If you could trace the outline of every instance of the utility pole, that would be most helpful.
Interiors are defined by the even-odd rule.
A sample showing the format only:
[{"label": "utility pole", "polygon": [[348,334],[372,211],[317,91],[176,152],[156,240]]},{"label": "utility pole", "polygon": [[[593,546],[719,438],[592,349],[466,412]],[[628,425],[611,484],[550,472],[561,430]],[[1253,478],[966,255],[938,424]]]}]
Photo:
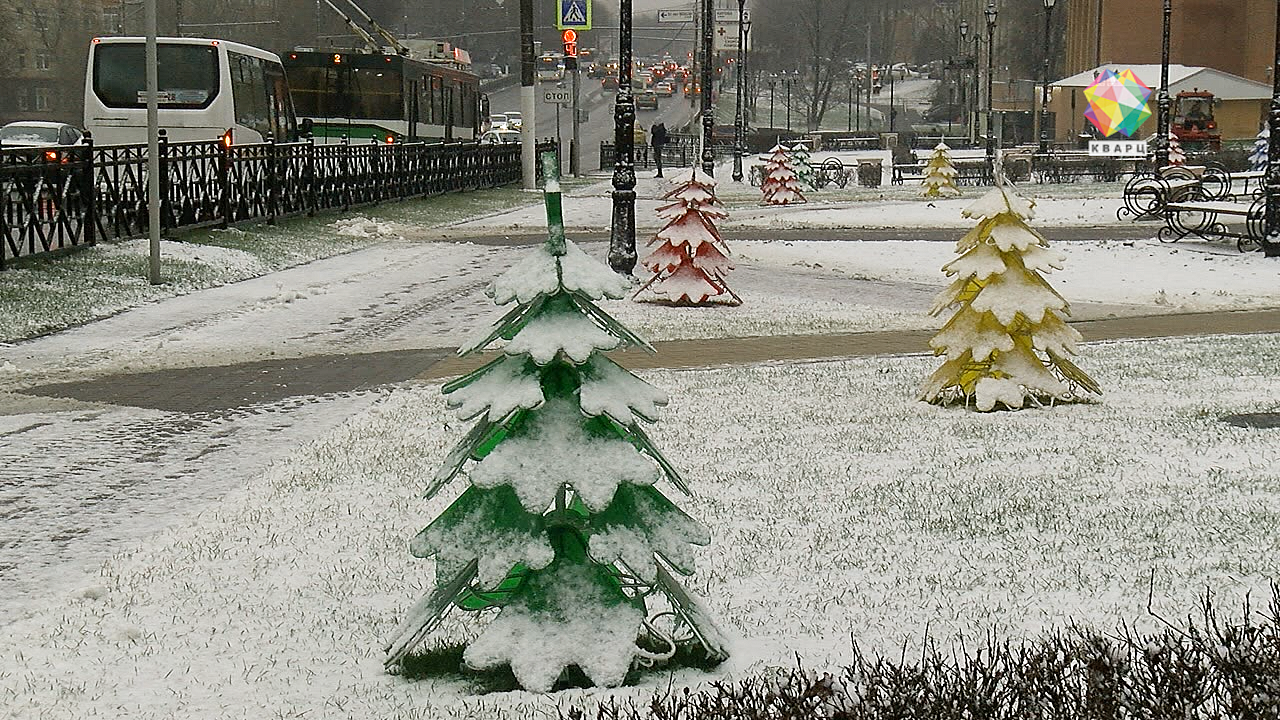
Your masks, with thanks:
[{"label": "utility pole", "polygon": [[149,241],[149,282],[153,285],[161,284],[160,251],[160,182],[158,104],[157,14],[156,9],[156,0],[145,0],[144,17],[146,38],[145,47],[145,72],[148,151],[147,156],[147,194]]},{"label": "utility pole", "polygon": [[575,177],[581,176],[580,103],[580,92],[581,88],[580,77],[580,64],[575,60],[572,78],[572,131],[570,161],[571,174]]}]

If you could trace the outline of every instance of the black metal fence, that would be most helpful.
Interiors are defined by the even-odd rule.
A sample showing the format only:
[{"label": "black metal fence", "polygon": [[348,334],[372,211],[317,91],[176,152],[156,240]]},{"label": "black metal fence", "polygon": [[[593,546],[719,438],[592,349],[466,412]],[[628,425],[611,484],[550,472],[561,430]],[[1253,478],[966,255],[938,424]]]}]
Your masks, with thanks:
[{"label": "black metal fence", "polygon": [[[162,230],[170,230],[278,218],[329,209],[345,209],[389,200],[500,186],[521,180],[520,146],[467,143],[343,144],[319,145],[308,142],[225,145],[217,141],[170,143],[161,138],[159,158]],[[0,270],[9,259],[63,250],[104,240],[137,237],[148,232],[146,145],[95,146],[88,137],[84,145],[70,148],[0,150]],[[553,148],[555,143],[538,143],[539,152]]]}]

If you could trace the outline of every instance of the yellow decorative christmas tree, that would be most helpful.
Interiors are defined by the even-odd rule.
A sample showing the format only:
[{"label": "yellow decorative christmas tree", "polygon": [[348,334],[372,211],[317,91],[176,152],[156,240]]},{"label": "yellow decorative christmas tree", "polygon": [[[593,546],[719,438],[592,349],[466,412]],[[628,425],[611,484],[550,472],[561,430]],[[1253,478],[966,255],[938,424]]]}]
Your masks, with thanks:
[{"label": "yellow decorative christmas tree", "polygon": [[922,181],[921,195],[925,197],[953,197],[961,194],[954,182],[958,173],[951,160],[950,149],[946,144],[940,142],[935,148],[925,169],[925,176]]},{"label": "yellow decorative christmas tree", "polygon": [[1097,383],[1066,357],[1075,354],[1081,335],[1062,320],[1069,312],[1067,301],[1049,286],[1041,274],[1062,267],[1063,257],[1049,248],[1046,240],[1025,222],[1033,216],[1034,203],[1014,194],[1010,188],[997,187],[962,213],[980,222],[957,243],[959,257],[942,268],[954,281],[936,299],[932,315],[956,307],[955,314],[929,343],[938,355],[946,355],[946,360],[923,385],[918,399],[937,404],[972,403],[980,411],[1085,400],[1102,393]]}]

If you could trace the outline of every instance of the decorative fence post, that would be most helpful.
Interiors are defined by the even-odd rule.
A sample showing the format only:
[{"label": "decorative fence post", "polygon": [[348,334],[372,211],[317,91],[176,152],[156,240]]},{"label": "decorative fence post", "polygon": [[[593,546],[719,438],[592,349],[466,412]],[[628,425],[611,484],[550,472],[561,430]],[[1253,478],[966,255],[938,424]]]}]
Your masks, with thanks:
[{"label": "decorative fence post", "polygon": [[267,149],[268,153],[266,174],[268,181],[267,224],[274,226],[276,222],[276,218],[279,213],[279,186],[281,179],[281,175],[278,170],[278,143],[274,135],[268,134],[267,139]]},{"label": "decorative fence post", "polygon": [[166,128],[159,128],[158,133],[158,147],[159,157],[158,168],[159,176],[160,220],[162,232],[177,226],[177,219],[172,214],[172,208],[170,172],[170,151]]},{"label": "decorative fence post", "polygon": [[[83,136],[82,144],[83,162],[80,192],[83,199],[83,236],[85,244],[93,246],[96,242],[96,226],[97,222],[95,194],[96,190],[95,174],[96,170],[94,145],[91,132],[86,131]],[[6,236],[3,225],[4,221],[0,218],[0,239]]]},{"label": "decorative fence post", "polygon": [[319,205],[318,196],[316,170],[316,148],[314,136],[308,138],[305,148],[304,191],[307,197],[307,216],[312,217],[316,214]]},{"label": "decorative fence post", "polygon": [[220,149],[221,160],[219,167],[219,183],[221,194],[220,200],[222,217],[220,227],[225,230],[229,224],[231,213],[231,146],[229,141],[215,141]]}]

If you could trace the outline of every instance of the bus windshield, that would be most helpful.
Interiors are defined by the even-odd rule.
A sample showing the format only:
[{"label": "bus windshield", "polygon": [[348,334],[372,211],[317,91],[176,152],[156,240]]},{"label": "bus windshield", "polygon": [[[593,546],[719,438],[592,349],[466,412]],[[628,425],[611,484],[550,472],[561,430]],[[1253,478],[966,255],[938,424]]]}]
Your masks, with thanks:
[{"label": "bus windshield", "polygon": [[297,113],[303,117],[324,118],[328,117],[378,119],[382,120],[403,119],[402,75],[396,70],[341,67],[330,66],[319,67],[289,67],[289,81]]},{"label": "bus windshield", "polygon": [[[207,45],[175,44],[159,44],[157,48],[158,88],[158,103],[161,108],[206,108],[217,94],[219,85],[217,48]],[[93,71],[93,86],[95,94],[106,106],[116,108],[141,108],[146,106],[145,85],[145,44],[102,43],[96,47]]]}]

